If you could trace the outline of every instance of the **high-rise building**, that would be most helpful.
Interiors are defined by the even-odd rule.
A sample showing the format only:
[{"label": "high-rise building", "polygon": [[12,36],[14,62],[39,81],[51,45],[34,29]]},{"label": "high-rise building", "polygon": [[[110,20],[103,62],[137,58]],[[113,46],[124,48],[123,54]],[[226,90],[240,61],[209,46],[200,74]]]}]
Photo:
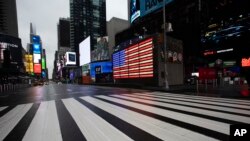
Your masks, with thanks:
[{"label": "high-rise building", "polygon": [[18,37],[18,28],[17,15],[16,4],[16,0],[0,0],[0,33],[6,34],[9,35],[16,37]]},{"label": "high-rise building", "polygon": [[76,63],[78,67],[79,63],[79,43],[89,36],[91,37],[91,48],[92,50],[96,47],[97,37],[101,37],[106,35],[106,1],[104,0],[94,0],[96,1],[90,0],[83,0],[85,1],[79,0],[70,0],[70,46],[73,52],[74,50],[77,54]]},{"label": "high-rise building", "polygon": [[111,20],[107,22],[107,30],[109,45],[108,43],[109,51],[109,56],[110,54],[109,58],[111,58],[111,54],[113,53],[113,49],[115,46],[115,35],[120,32],[128,28],[129,28],[130,24],[129,21],[121,19],[114,17],[110,19]]},{"label": "high-rise building", "polygon": [[58,49],[59,51],[60,47],[68,47],[69,49],[70,45],[70,19],[68,18],[61,18],[59,19],[58,28]]},{"label": "high-rise building", "polygon": [[59,58],[59,60],[63,59],[64,56],[66,52],[70,52],[71,51],[70,44],[70,19],[68,18],[61,18],[59,19],[58,28],[58,54],[57,58]]}]

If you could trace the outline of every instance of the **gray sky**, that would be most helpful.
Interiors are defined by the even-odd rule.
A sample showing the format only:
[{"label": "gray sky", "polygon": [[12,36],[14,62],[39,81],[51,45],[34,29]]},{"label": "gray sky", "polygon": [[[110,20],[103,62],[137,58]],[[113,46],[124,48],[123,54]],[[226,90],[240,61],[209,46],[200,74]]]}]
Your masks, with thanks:
[{"label": "gray sky", "polygon": [[[49,78],[53,77],[52,76],[54,56],[55,51],[57,48],[57,24],[59,20],[59,17],[69,17],[69,0],[16,0],[17,4],[18,26],[19,36],[22,40],[22,44],[25,49],[27,45],[30,41],[29,37],[30,29],[30,22],[34,23],[36,28],[36,33],[40,36],[42,40],[43,46],[46,50],[47,60],[47,67],[49,71]],[[106,9],[107,21],[111,19],[112,17],[116,17],[127,20],[127,0],[106,0]]]}]

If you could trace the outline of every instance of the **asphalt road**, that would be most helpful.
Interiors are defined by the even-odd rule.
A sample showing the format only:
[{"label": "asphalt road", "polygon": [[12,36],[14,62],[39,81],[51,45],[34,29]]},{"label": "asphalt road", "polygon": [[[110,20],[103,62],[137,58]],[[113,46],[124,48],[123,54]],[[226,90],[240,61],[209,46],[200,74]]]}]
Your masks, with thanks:
[{"label": "asphalt road", "polygon": [[102,141],[105,140],[117,141],[124,140],[155,140],[187,140],[192,141],[215,140],[228,140],[230,132],[230,125],[235,124],[250,124],[250,100],[244,100],[186,95],[134,89],[94,86],[89,86],[66,84],[49,84],[51,85],[38,86],[26,89],[19,90],[0,97],[0,140],[38,140],[42,141],[69,140],[69,141],[82,140]]}]

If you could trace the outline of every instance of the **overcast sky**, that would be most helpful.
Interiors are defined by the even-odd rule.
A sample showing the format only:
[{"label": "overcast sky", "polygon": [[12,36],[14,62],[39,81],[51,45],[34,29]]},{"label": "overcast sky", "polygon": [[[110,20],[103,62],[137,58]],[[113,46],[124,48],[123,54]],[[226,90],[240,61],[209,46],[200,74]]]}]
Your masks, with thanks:
[{"label": "overcast sky", "polygon": [[[47,60],[47,67],[49,71],[49,78],[52,78],[53,65],[54,57],[55,50],[57,49],[57,24],[59,20],[59,17],[69,17],[69,0],[16,0],[17,6],[18,24],[19,36],[22,40],[22,44],[25,49],[27,45],[30,41],[29,37],[30,29],[30,22],[34,23],[36,28],[36,33],[40,36],[42,40],[43,46],[46,50]],[[106,0],[106,12],[107,17],[106,18],[108,22],[112,17],[116,17],[127,20],[127,0]]]}]

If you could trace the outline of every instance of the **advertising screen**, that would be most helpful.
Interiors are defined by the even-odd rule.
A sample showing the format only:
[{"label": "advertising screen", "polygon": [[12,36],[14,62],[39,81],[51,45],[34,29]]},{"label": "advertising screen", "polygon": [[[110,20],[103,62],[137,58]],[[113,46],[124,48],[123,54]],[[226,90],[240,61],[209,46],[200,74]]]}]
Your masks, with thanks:
[{"label": "advertising screen", "polygon": [[10,59],[11,63],[13,63],[17,64],[22,63],[22,50],[21,39],[6,35],[2,34],[0,34],[0,62],[1,64],[4,60],[4,51],[5,49],[6,51],[7,47],[10,52]]},{"label": "advertising screen", "polygon": [[41,54],[33,54],[33,62],[35,63],[39,63],[39,61],[41,58]]},{"label": "advertising screen", "polygon": [[83,66],[85,64],[90,63],[91,60],[90,55],[91,54],[90,49],[91,48],[90,45],[91,45],[90,42],[90,36],[88,37],[83,41],[79,44],[79,56],[80,54],[79,58],[80,66]]},{"label": "advertising screen", "polygon": [[46,59],[42,58],[42,69],[45,69],[46,67],[45,60]]},{"label": "advertising screen", "polygon": [[34,64],[34,73],[41,73],[41,64]]},{"label": "advertising screen", "polygon": [[109,60],[109,56],[108,41],[108,37],[106,36],[104,37],[97,38],[97,48],[92,51],[91,54],[91,59],[92,63],[94,61],[102,61]]},{"label": "advertising screen", "polygon": [[66,52],[66,63],[64,64],[69,65],[76,65],[76,53],[74,52]]},{"label": "advertising screen", "polygon": [[[141,11],[140,15],[143,16],[144,16],[152,12],[153,12],[158,9],[163,7],[163,0],[140,0],[140,13]],[[172,2],[174,0],[165,0],[165,5],[166,5]]]},{"label": "advertising screen", "polygon": [[33,34],[32,39],[33,43],[40,44],[40,36],[34,35]]},{"label": "advertising screen", "polygon": [[70,54],[68,55],[69,57],[68,58],[69,62],[75,62],[76,61],[75,58],[76,60],[75,54]]},{"label": "advertising screen", "polygon": [[46,78],[46,72],[44,71],[42,71],[42,78]]},{"label": "advertising screen", "polygon": [[250,57],[248,58],[242,58],[241,63],[242,67],[250,67]]},{"label": "advertising screen", "polygon": [[152,38],[151,38],[140,42],[125,49],[117,52],[113,54],[113,75],[115,79],[130,78],[138,78],[153,77],[153,43]]},{"label": "advertising screen", "polygon": [[41,48],[40,44],[33,44],[33,53],[36,54],[41,54]]},{"label": "advertising screen", "polygon": [[96,63],[91,63],[90,66],[90,72],[91,78],[95,78],[96,72],[101,73],[108,73],[112,72],[112,63],[110,62],[94,62]]},{"label": "advertising screen", "polygon": [[33,72],[33,63],[26,63],[26,72],[30,73]]},{"label": "advertising screen", "polygon": [[140,17],[140,9],[139,0],[131,0],[130,7],[130,13],[131,13],[130,17],[130,21],[131,23],[139,17]]}]

